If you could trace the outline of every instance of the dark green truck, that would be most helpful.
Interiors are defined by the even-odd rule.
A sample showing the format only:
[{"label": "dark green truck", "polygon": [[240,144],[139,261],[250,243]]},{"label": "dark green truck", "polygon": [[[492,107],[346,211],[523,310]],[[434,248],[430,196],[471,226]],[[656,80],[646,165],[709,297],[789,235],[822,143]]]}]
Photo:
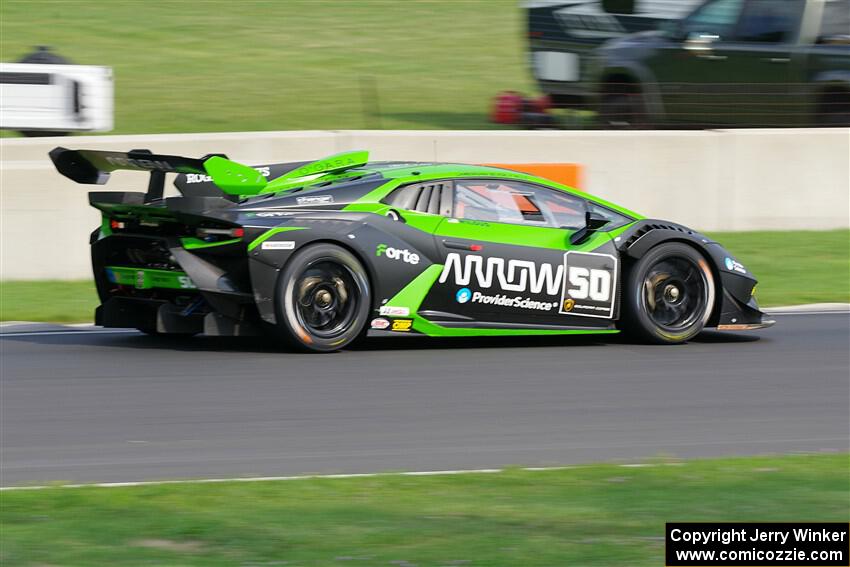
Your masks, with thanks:
[{"label": "dark green truck", "polygon": [[[612,127],[648,127],[664,125],[733,126],[781,126],[850,125],[850,0],[707,0],[683,17],[656,21],[656,29],[618,36],[582,54],[583,63],[580,74],[573,83],[540,82],[543,89],[568,105],[595,108],[602,124]],[[579,96],[563,97],[568,91]]]}]

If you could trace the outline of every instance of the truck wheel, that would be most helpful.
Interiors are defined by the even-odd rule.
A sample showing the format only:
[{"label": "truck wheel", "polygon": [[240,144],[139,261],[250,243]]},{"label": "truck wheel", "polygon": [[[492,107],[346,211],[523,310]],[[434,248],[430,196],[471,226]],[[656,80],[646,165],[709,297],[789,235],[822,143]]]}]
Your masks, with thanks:
[{"label": "truck wheel", "polygon": [[818,125],[828,127],[837,127],[850,126],[850,92],[843,90],[832,90],[823,94],[817,112],[816,121]]},{"label": "truck wheel", "polygon": [[714,278],[710,267],[704,257],[689,245],[678,243],[664,243],[650,250],[632,266],[626,276],[621,323],[623,330],[642,341],[659,344],[673,344],[685,342],[702,331],[712,312],[716,296]]},{"label": "truck wheel", "polygon": [[361,335],[368,319],[371,303],[371,294],[367,274],[361,262],[347,250],[332,244],[317,244],[303,248],[291,258],[279,276],[275,297],[275,306],[279,330],[285,339],[300,350],[319,352],[329,352],[341,349]]},{"label": "truck wheel", "polygon": [[597,121],[603,128],[620,129],[646,129],[649,125],[642,94],[638,91],[631,92],[613,92],[603,95],[597,114]]}]

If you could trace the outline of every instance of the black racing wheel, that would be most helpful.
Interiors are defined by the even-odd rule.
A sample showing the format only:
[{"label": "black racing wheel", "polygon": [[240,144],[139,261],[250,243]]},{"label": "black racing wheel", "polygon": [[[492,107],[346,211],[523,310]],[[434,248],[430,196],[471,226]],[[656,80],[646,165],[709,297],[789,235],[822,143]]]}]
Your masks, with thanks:
[{"label": "black racing wheel", "polygon": [[622,306],[623,312],[621,319],[623,329],[635,337],[652,343],[667,344],[682,343],[696,336],[704,327],[712,313],[716,295],[714,276],[705,258],[689,245],[678,243],[666,243],[651,249],[631,267],[626,277]]},{"label": "black racing wheel", "polygon": [[276,290],[276,312],[279,329],[287,340],[299,349],[320,352],[328,352],[342,349],[362,334],[369,316],[371,297],[367,274],[361,262],[347,250],[336,245],[323,243],[308,246],[296,253],[287,264],[279,277]]}]

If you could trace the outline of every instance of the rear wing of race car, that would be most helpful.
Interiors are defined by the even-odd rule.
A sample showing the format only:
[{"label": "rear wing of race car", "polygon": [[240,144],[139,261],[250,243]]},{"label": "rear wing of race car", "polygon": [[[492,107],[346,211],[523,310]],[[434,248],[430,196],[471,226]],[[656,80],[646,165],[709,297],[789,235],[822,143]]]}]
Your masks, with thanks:
[{"label": "rear wing of race car", "polygon": [[184,196],[199,189],[201,193],[211,185],[231,197],[255,195],[263,191],[271,180],[279,180],[270,190],[282,190],[330,174],[337,173],[367,164],[369,155],[367,151],[355,151],[345,152],[310,162],[294,162],[252,167],[232,161],[222,154],[212,154],[199,158],[154,154],[148,150],[132,150],[128,152],[119,152],[92,150],[74,150],[58,147],[48,153],[59,173],[78,183],[89,184],[106,184],[112,171],[119,170],[150,171],[150,179],[144,202],[150,202],[163,198],[165,173],[178,173],[174,184]]},{"label": "rear wing of race car", "polygon": [[190,158],[179,156],[154,154],[148,150],[132,150],[128,152],[120,152],[93,150],[74,150],[58,147],[50,151],[49,155],[59,173],[78,183],[103,185],[108,181],[112,171],[119,170],[149,171],[150,176],[145,203],[163,198],[165,177],[166,173],[187,174],[191,173],[208,175],[219,189],[228,195],[232,196],[257,194],[268,184],[264,176],[254,168],[229,160],[224,155],[216,154],[208,155],[201,158]]}]

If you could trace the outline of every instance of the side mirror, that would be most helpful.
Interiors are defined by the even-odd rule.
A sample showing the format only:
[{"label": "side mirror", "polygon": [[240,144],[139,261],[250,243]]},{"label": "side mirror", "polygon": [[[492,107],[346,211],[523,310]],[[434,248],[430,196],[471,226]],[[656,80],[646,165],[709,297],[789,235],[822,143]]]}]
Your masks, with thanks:
[{"label": "side mirror", "polygon": [[574,245],[580,244],[588,239],[594,233],[609,223],[610,221],[596,212],[588,211],[585,214],[585,226],[572,234],[570,238],[570,243]]}]

